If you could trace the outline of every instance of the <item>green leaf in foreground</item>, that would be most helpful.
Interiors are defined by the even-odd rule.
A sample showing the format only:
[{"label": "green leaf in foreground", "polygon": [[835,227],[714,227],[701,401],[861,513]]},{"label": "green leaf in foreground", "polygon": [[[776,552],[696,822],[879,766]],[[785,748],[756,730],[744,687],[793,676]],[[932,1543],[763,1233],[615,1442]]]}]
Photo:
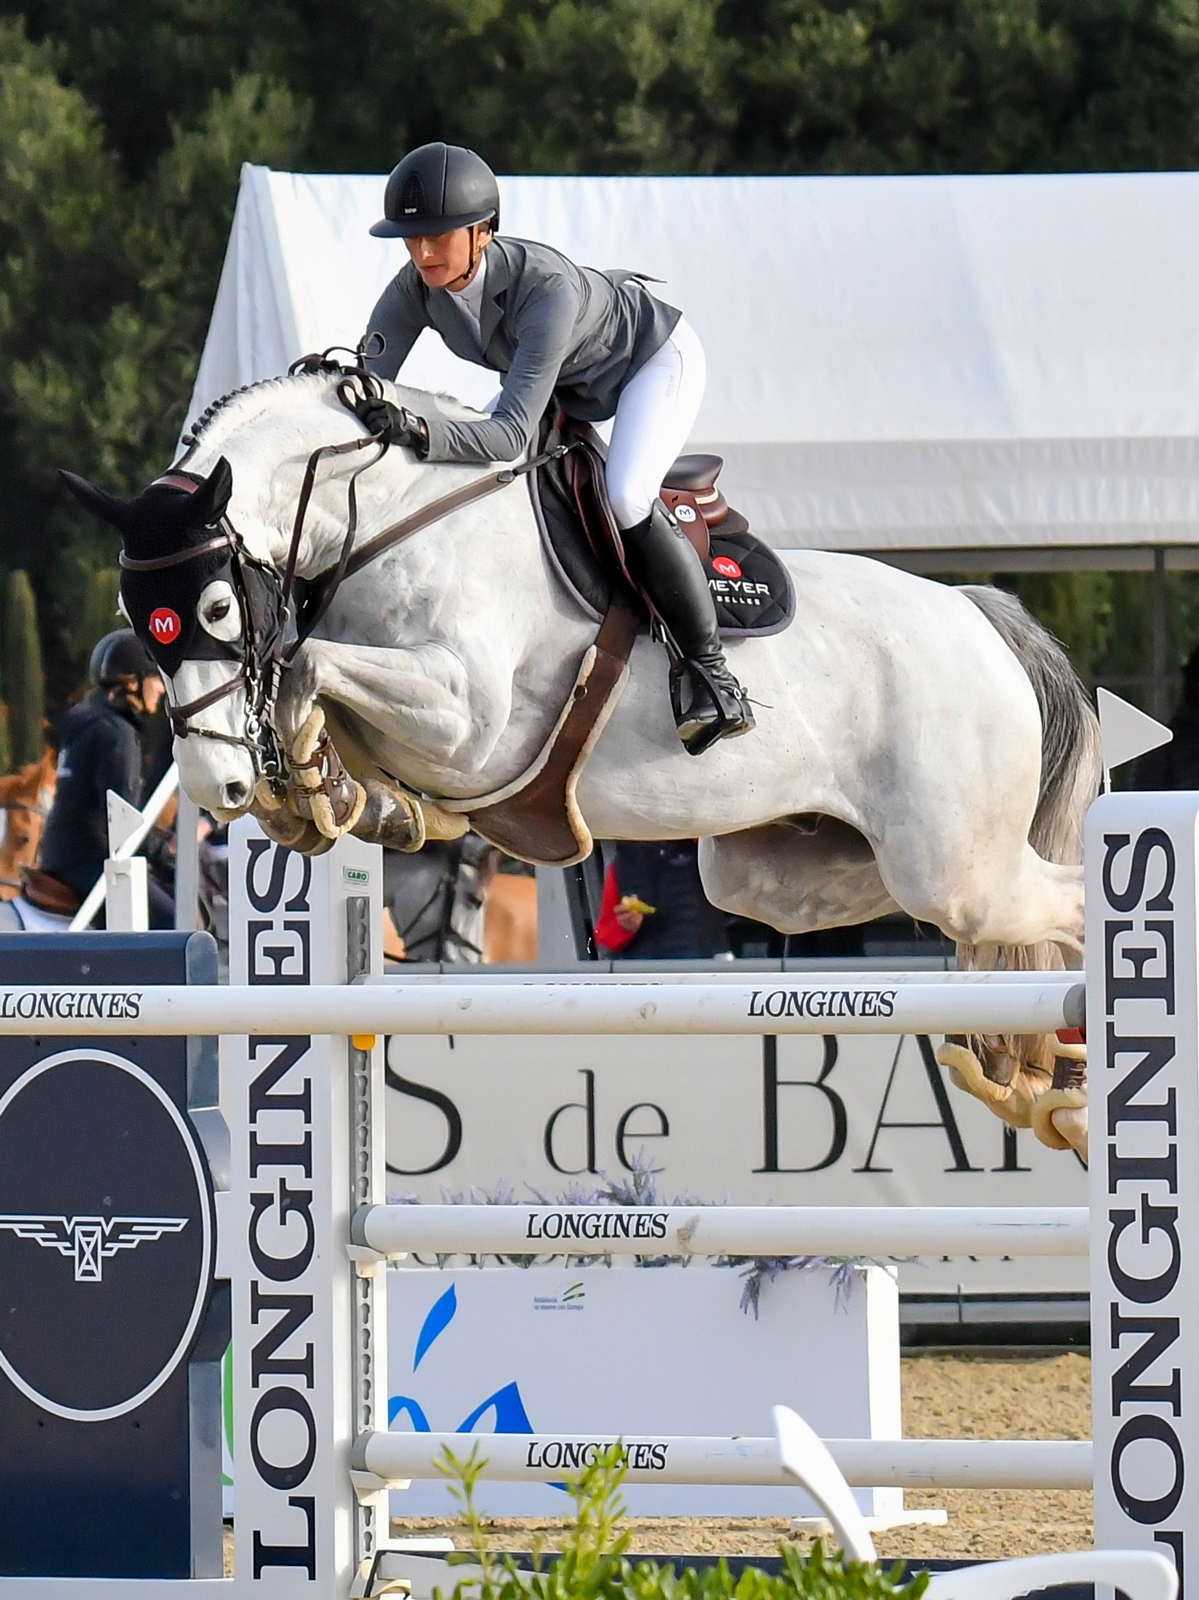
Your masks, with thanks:
[{"label": "green leaf in foreground", "polygon": [[[461,1507],[460,1522],[469,1547],[448,1559],[472,1570],[455,1585],[452,1600],[892,1600],[919,1600],[930,1580],[923,1572],[906,1582],[902,1562],[885,1571],[875,1563],[847,1562],[817,1542],[806,1561],[791,1544],[780,1543],[783,1570],[776,1575],[748,1566],[735,1576],[724,1559],[714,1566],[698,1569],[628,1559],[629,1532],[620,1530],[625,1508],[618,1492],[627,1470],[619,1444],[600,1454],[569,1489],[574,1505],[574,1520],[564,1537],[564,1549],[543,1565],[540,1543],[535,1546],[532,1572],[518,1570],[513,1556],[488,1550],[486,1526],[475,1505],[474,1492],[486,1462],[476,1440],[466,1461],[460,1461],[447,1449],[438,1464]],[[447,1600],[439,1590],[434,1600]]]}]

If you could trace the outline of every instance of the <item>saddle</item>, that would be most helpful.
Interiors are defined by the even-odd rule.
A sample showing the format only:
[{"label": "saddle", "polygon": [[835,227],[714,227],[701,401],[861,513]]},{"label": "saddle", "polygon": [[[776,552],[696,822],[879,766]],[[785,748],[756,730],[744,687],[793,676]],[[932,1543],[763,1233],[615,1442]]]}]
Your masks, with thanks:
[{"label": "saddle", "polygon": [[50,874],[34,867],[24,866],[20,869],[23,897],[40,910],[59,915],[74,915],[82,904],[82,897],[72,888]]},{"label": "saddle", "polygon": [[[531,499],[551,568],[585,614],[601,626],[580,665],[573,690],[548,740],[533,765],[504,790],[466,802],[441,802],[447,810],[468,809],[472,828],[511,855],[540,864],[570,866],[590,855],[593,840],[574,798],[578,778],[627,681],[629,659],[637,634],[657,624],[651,601],[630,576],[606,489],[604,445],[591,427],[559,415],[542,423],[537,456],[550,458],[528,475]],[[678,457],[666,478],[660,494],[704,563],[724,637],[774,634],[787,626],[795,613],[795,596],[788,572],[771,549],[751,534],[745,517],[730,508],[716,483],[724,462],[716,455],[697,454]]]},{"label": "saddle", "polygon": [[[600,622],[618,592],[639,611],[643,627],[651,624],[652,606],[629,577],[606,488],[604,445],[590,425],[559,417],[553,424],[543,424],[538,451],[544,454],[565,443],[570,451],[530,474],[530,492],[547,556],[562,585],[586,614]],[[667,474],[659,494],[704,563],[723,638],[766,636],[784,630],[794,618],[796,600],[789,572],[772,549],[750,532],[746,517],[729,506],[718,484],[724,460],[715,454],[680,455]]]}]

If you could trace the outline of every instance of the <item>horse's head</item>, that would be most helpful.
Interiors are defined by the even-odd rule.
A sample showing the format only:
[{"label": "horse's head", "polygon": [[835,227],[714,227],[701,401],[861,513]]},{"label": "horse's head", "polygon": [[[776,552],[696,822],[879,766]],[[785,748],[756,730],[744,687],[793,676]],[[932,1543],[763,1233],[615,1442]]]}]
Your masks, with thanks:
[{"label": "horse's head", "polygon": [[273,736],[263,722],[283,619],[281,583],[275,569],[249,555],[227,515],[234,478],[223,456],[205,478],[174,470],[154,482],[131,502],[122,501],[70,472],[61,476],[83,504],[122,533],[120,604],[139,638],[148,646],[164,677],[177,759],[184,788],[198,804],[225,820],[248,809],[257,779],[269,771],[274,757]]},{"label": "horse's head", "polygon": [[46,816],[53,801],[56,784],[56,755],[47,748],[41,761],[28,764],[17,773],[0,779],[0,901],[15,898],[21,891],[21,871],[36,863]]}]

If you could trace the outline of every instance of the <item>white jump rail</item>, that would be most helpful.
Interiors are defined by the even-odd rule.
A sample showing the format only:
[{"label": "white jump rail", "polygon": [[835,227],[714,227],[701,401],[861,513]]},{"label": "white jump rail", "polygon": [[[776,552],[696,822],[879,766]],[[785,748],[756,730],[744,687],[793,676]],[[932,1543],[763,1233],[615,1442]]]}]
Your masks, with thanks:
[{"label": "white jump rail", "polygon": [[777,1206],[569,1207],[437,1205],[382,1205],[360,1209],[353,1221],[353,1243],[393,1258],[409,1254],[494,1254],[498,1255],[567,1254],[574,1256],[643,1255],[795,1256],[816,1254],[872,1257],[961,1256],[1087,1256],[1089,1249],[1089,1210],[1085,1207],[791,1207]]},{"label": "white jump rail", "polygon": [[[476,1446],[484,1478],[503,1481],[558,1482],[577,1478],[600,1450],[620,1443],[630,1483],[769,1486],[788,1484],[775,1437],[588,1436],[556,1434],[466,1436],[452,1433],[375,1432],[361,1436],[354,1451],[354,1468],[382,1486],[443,1477],[437,1465],[447,1450],[463,1461]],[[824,1441],[850,1485],[927,1489],[964,1488],[1091,1489],[1094,1452],[1089,1441],[897,1440],[833,1440]]]},{"label": "white jump rail", "polygon": [[1033,981],[963,983],[900,983],[830,977],[820,982],[768,975],[754,982],[687,983],[634,979],[606,986],[568,975],[490,985],[464,981],[399,986],[314,984],[281,992],[270,987],[231,986],[205,990],[170,986],[0,986],[0,1035],[58,1035],[277,1035],[284,1026],[288,1034],[358,1036],[425,1034],[669,1035],[1046,1033],[1083,1024],[1085,986],[1058,973]]}]

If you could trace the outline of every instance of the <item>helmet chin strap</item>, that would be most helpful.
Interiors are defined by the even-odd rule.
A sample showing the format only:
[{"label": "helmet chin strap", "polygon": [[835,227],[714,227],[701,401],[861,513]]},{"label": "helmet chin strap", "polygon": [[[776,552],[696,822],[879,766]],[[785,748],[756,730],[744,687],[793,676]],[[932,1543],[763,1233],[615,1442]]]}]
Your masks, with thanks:
[{"label": "helmet chin strap", "polygon": [[490,222],[472,224],[469,229],[470,237],[470,259],[467,271],[446,288],[458,292],[472,281],[486,245],[480,242],[481,231],[486,229],[488,236],[486,243],[491,241]]}]

